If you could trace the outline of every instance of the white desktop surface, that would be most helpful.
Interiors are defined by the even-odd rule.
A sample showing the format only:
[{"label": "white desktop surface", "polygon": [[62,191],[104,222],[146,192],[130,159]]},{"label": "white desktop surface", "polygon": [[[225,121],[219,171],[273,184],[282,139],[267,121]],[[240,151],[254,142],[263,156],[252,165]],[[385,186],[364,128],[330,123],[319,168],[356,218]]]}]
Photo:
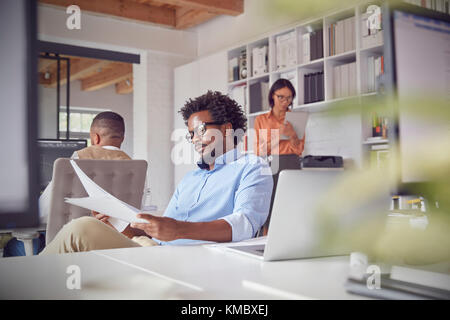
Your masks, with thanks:
[{"label": "white desktop surface", "polygon": [[[363,299],[364,297],[347,293],[344,284],[348,275],[349,263],[349,256],[332,257],[272,262],[266,262],[237,253],[199,245],[200,246],[163,246],[105,250],[81,253],[9,258],[0,259],[0,299],[220,299],[247,299],[252,300],[275,299]],[[81,271],[81,290],[69,290],[66,285],[67,279],[72,275],[65,273],[69,265],[78,265]]]},{"label": "white desktop surface", "polygon": [[[15,257],[0,259],[0,299],[140,299],[183,299],[189,294],[196,290],[161,278],[143,271],[118,263],[90,252],[70,254],[23,257]],[[67,280],[72,274],[65,273],[70,265],[77,265],[80,269],[81,290],[67,288]]]},{"label": "white desktop surface", "polygon": [[344,286],[349,270],[349,256],[344,256],[266,262],[237,253],[218,248],[199,246],[164,246],[94,251],[95,254],[110,258],[114,261],[144,270],[203,289],[203,292],[196,291],[190,298],[197,299],[364,299],[364,297],[347,293]]}]

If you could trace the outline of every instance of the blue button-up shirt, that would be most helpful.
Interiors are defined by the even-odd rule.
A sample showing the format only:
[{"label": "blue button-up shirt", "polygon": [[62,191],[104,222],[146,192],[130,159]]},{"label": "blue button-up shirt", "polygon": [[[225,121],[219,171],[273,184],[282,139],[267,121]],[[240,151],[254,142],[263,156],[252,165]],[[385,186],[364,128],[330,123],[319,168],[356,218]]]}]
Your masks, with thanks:
[{"label": "blue button-up shirt", "polygon": [[[273,180],[269,166],[263,159],[251,154],[242,155],[236,148],[215,159],[214,170],[199,169],[189,172],[182,180],[177,187],[163,216],[182,221],[195,222],[207,222],[222,219],[229,223],[232,228],[232,241],[239,241],[252,238],[265,222],[268,215],[273,185]],[[198,242],[198,240],[179,239],[174,241],[164,242],[154,239],[161,244],[174,244],[178,245]]]}]

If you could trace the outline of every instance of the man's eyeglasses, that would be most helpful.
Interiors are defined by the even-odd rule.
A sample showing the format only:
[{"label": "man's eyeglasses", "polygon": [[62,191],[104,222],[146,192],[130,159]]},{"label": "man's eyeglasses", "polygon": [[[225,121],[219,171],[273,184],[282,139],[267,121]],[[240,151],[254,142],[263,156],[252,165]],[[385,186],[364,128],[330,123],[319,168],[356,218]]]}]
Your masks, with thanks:
[{"label": "man's eyeglasses", "polygon": [[224,123],[218,122],[205,122],[194,128],[194,131],[188,131],[188,133],[186,135],[186,140],[191,144],[194,137],[194,134],[197,134],[197,136],[201,137],[206,133],[208,124],[209,125],[221,125]]},{"label": "man's eyeglasses", "polygon": [[283,101],[292,102],[293,98],[292,96],[286,96],[280,95],[276,95],[276,97],[277,97],[279,101]]}]

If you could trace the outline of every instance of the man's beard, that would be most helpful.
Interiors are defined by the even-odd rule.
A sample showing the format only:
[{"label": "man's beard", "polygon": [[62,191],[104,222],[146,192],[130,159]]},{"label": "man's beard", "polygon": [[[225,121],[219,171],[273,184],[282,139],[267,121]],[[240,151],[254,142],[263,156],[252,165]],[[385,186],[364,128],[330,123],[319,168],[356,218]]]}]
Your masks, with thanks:
[{"label": "man's beard", "polygon": [[200,154],[200,159],[197,164],[204,165],[209,165],[213,164],[215,160],[217,155],[220,153],[216,151],[217,145],[213,142],[214,143],[206,144],[200,144],[196,146],[196,149],[202,149],[201,151],[197,150]]},{"label": "man's beard", "polygon": [[201,155],[200,163],[205,164],[211,165],[210,164],[214,163],[216,156],[216,152],[214,147],[211,151],[205,150],[204,151]]}]

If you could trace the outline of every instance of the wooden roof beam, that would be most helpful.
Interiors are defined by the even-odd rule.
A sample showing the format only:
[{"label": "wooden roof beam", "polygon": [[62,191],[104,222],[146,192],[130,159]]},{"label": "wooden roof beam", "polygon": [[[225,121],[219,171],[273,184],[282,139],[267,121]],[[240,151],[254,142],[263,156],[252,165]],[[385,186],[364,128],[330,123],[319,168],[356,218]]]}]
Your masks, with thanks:
[{"label": "wooden roof beam", "polygon": [[71,5],[78,5],[82,11],[92,12],[102,14],[111,15],[123,18],[164,25],[171,27],[175,27],[175,10],[163,7],[151,6],[147,4],[144,4],[130,0],[38,0],[42,3],[52,5],[61,6],[65,8]]},{"label": "wooden roof beam", "polygon": [[244,0],[164,0],[164,3],[177,6],[182,7],[200,10],[204,10],[210,13],[217,14],[217,15],[222,14],[234,16],[241,15],[244,11]]},{"label": "wooden roof beam", "polygon": [[128,94],[133,92],[133,78],[131,77],[127,79],[122,81],[115,84],[116,93],[119,94]]},{"label": "wooden roof beam", "polygon": [[92,91],[101,89],[110,85],[114,84],[132,77],[132,64],[120,63],[114,63],[114,67],[108,69],[99,73],[89,77],[81,80],[81,89],[84,91]]},{"label": "wooden roof beam", "polygon": [[[74,58],[76,59],[71,58],[70,65],[70,81],[72,81],[88,77],[109,65],[113,64],[113,62],[104,60],[100,60],[84,58],[80,59]],[[67,80],[67,70],[66,65],[63,59],[61,64],[60,79],[60,85],[66,84]],[[56,69],[50,76],[51,82],[47,85],[50,87],[57,87],[57,82]]]},{"label": "wooden roof beam", "polygon": [[184,8],[180,8],[176,10],[176,29],[186,29],[207,21],[217,16],[217,15],[209,12],[205,10],[189,9]]}]

